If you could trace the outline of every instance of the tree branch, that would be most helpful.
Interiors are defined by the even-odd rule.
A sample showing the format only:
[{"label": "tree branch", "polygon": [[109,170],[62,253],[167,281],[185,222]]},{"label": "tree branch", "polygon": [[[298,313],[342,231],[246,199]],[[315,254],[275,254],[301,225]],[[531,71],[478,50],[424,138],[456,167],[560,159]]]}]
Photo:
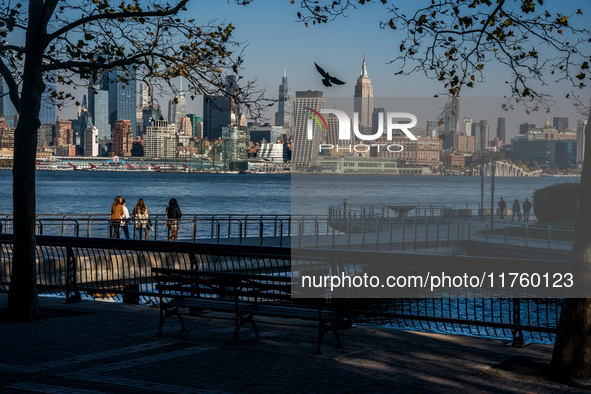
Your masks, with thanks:
[{"label": "tree branch", "polygon": [[0,73],[4,79],[5,83],[9,86],[10,98],[17,112],[20,113],[21,107],[21,101],[18,92],[18,87],[14,78],[12,74],[2,59],[0,59]]},{"label": "tree branch", "polygon": [[186,4],[190,0],[181,0],[175,7],[169,10],[165,11],[128,12],[110,13],[92,15],[82,18],[59,29],[53,33],[47,36],[46,44],[47,44],[58,37],[78,27],[87,23],[104,19],[112,20],[122,18],[158,17],[168,16],[177,14]]}]

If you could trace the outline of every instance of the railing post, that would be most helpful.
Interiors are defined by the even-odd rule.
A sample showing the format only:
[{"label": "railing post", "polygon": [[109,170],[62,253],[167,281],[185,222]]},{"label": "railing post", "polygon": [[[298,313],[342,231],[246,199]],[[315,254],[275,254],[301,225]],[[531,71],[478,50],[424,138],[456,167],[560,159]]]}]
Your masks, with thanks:
[{"label": "railing post", "polygon": [[425,252],[428,248],[429,242],[429,228],[428,221],[429,220],[425,219],[425,227],[426,225],[425,233],[426,237],[425,246]]},{"label": "railing post", "polygon": [[280,221],[280,235],[279,244],[281,248],[283,245],[283,221]]},{"label": "railing post", "polygon": [[380,226],[378,218],[376,218],[376,251],[379,251],[379,240]]},{"label": "railing post", "polygon": [[512,347],[522,347],[526,345],[523,338],[523,332],[521,327],[520,316],[520,298],[513,298],[513,326],[512,330],[513,340],[511,344]]},{"label": "railing post", "polygon": [[192,221],[192,241],[193,243],[196,242],[196,238],[197,228],[196,220],[195,217]]},{"label": "railing post", "polygon": [[243,244],[242,243],[242,221],[239,221],[239,245]]},{"label": "railing post", "polygon": [[92,216],[91,214],[88,218],[87,231],[87,237],[91,237],[91,232],[92,224],[91,226],[92,220]]},{"label": "railing post", "polygon": [[405,249],[405,233],[406,223],[404,219],[400,219],[402,220],[402,245],[401,250],[404,251]]},{"label": "railing post", "polygon": [[548,229],[548,249],[550,252],[551,248],[551,230],[552,226],[549,226]]},{"label": "railing post", "polygon": [[263,230],[264,232],[263,226],[263,222],[261,218],[259,226],[259,230],[260,240],[259,245],[263,246]]},{"label": "railing post", "polygon": [[392,220],[391,219],[387,219],[389,220],[389,229],[390,227],[389,236],[389,251],[392,251],[392,245],[393,231],[393,227]]},{"label": "railing post", "polygon": [[66,303],[71,303],[76,302],[81,300],[80,294],[77,288],[77,260],[74,253],[73,249],[70,245],[66,245],[67,262],[66,283]]}]

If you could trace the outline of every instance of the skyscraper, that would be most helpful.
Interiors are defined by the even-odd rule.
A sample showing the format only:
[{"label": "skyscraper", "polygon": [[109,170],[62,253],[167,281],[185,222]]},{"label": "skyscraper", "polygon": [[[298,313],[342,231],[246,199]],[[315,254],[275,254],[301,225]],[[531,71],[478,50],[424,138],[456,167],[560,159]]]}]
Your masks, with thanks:
[{"label": "skyscraper", "polygon": [[101,85],[97,85],[93,88],[89,86],[88,93],[88,109],[93,122],[93,125],[97,127],[98,133],[99,143],[105,146],[107,142],[111,137],[111,130],[109,122],[109,95],[108,91],[101,89]]},{"label": "skyscraper", "polygon": [[[359,126],[363,126],[370,129],[372,128],[373,98],[373,88],[371,84],[371,81],[367,74],[365,58],[365,51],[364,51],[361,74],[355,86],[354,101],[354,112],[358,113],[359,118]],[[361,127],[359,127],[360,131]]]},{"label": "skyscraper", "polygon": [[[2,103],[1,114],[4,118],[9,127],[16,127],[17,112],[15,108],[10,99],[8,86],[5,83],[3,79],[1,79],[1,84],[2,90],[0,93],[4,95],[0,100]],[[55,118],[54,118],[52,122],[55,122]]]},{"label": "skyscraper", "polygon": [[146,133],[144,137],[144,157],[151,157],[168,158],[176,156],[176,142],[174,125],[169,125],[167,121],[161,120],[157,120],[152,122],[151,126],[147,127]]},{"label": "skyscraper", "polygon": [[[325,101],[322,91],[297,91],[292,103],[293,124],[292,129],[292,170],[301,171],[306,171],[315,165],[316,159],[318,155],[318,149],[321,138],[321,131],[319,126],[312,119],[308,114],[311,112],[308,108],[318,111],[325,108]],[[312,139],[308,139],[307,124],[310,119],[313,131]]]},{"label": "skyscraper", "polygon": [[180,123],[182,119],[186,116],[187,110],[187,104],[186,97],[182,90],[182,76],[180,79],[180,92],[176,95],[174,99],[169,100],[168,109],[168,118],[169,124],[176,124]]},{"label": "skyscraper", "polygon": [[[130,120],[132,127],[132,131],[136,132],[136,103],[137,99],[136,78],[136,71],[132,68],[125,71],[119,68],[115,68],[109,74],[109,78],[104,79],[105,90],[108,90],[108,105],[110,129],[114,128],[114,126],[117,120]],[[124,82],[120,79],[127,79],[129,82]]]},{"label": "skyscraper", "polygon": [[564,131],[569,128],[569,118],[567,117],[553,117],[553,127],[559,131]]},{"label": "skyscraper", "polygon": [[500,117],[498,118],[497,127],[497,133],[496,135],[502,143],[503,144],[505,144],[506,138],[506,132],[505,119],[504,117]]},{"label": "skyscraper", "polygon": [[204,128],[203,137],[211,140],[215,140],[222,137],[222,127],[224,127],[232,125],[232,104],[230,99],[224,96],[212,96],[210,97],[204,97],[203,102],[203,116]]},{"label": "skyscraper", "polygon": [[181,92],[179,95],[175,96],[175,99],[169,100],[168,109],[168,118],[170,124],[175,124],[180,123],[182,119],[186,116],[187,109],[186,108],[186,99],[185,94]]},{"label": "skyscraper", "polygon": [[226,93],[230,96],[231,100],[231,107],[232,125],[239,125],[242,113],[241,108],[241,104],[236,99],[239,93],[239,87],[237,81],[236,75],[228,75],[226,78]]},{"label": "skyscraper", "polygon": [[192,127],[192,131],[191,136],[199,138],[203,138],[203,118],[201,115],[195,114],[187,114],[187,117],[190,119]]},{"label": "skyscraper", "polygon": [[531,130],[535,129],[536,128],[535,124],[525,123],[524,124],[520,124],[519,129],[519,134],[526,134]]},{"label": "skyscraper", "polygon": [[576,164],[582,165],[584,160],[585,142],[585,129],[587,125],[587,119],[578,119],[577,122],[577,145],[576,160]]},{"label": "skyscraper", "polygon": [[133,133],[131,127],[131,121],[127,120],[117,120],[113,129],[112,134],[112,142],[113,140],[112,151],[114,156],[131,156],[131,152],[133,137]]},{"label": "skyscraper", "polygon": [[98,156],[99,152],[98,135],[98,128],[95,126],[91,126],[84,130],[85,137],[84,135],[84,156]]},{"label": "skyscraper", "polygon": [[454,96],[445,104],[444,113],[444,133],[446,137],[443,143],[444,143],[443,149],[450,149],[453,145],[453,136],[458,130],[459,119],[460,111],[460,101],[458,96]]},{"label": "skyscraper", "polygon": [[480,148],[481,150],[485,150],[487,148],[489,136],[489,128],[488,121],[486,120],[480,120],[480,137],[481,135],[480,142],[481,143]]},{"label": "skyscraper", "polygon": [[288,82],[285,69],[284,71],[284,75],[282,79],[282,82],[279,86],[279,97],[278,110],[276,118],[277,119],[276,124],[278,126],[282,126],[286,129],[291,129],[291,94],[290,90],[288,86]]},{"label": "skyscraper", "polygon": [[41,107],[39,116],[41,123],[55,123],[57,115],[55,99],[51,98],[51,93],[56,91],[56,75],[55,71],[53,71],[48,73],[45,79],[46,88],[42,94]]}]

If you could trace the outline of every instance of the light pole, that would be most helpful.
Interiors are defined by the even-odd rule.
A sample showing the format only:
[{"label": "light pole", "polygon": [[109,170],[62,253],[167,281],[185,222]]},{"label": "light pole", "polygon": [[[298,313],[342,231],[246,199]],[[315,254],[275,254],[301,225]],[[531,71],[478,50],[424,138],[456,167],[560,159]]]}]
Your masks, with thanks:
[{"label": "light pole", "polygon": [[496,167],[494,161],[490,164],[492,165],[491,172],[491,229],[493,228],[494,218],[494,197],[495,177],[495,173]]},{"label": "light pole", "polygon": [[481,220],[483,220],[484,206],[484,202],[483,204],[484,198],[484,164],[480,166],[481,187],[481,201],[480,210],[481,216],[480,214]]}]

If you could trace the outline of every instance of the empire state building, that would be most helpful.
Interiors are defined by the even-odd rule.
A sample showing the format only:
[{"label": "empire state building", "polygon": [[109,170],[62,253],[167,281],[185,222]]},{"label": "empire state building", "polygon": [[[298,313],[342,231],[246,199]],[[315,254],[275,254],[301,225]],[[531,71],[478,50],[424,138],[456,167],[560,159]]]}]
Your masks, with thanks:
[{"label": "empire state building", "polygon": [[373,88],[371,84],[371,81],[367,74],[365,58],[365,51],[364,51],[361,76],[357,80],[355,87],[354,102],[354,112],[358,113],[359,125],[371,129],[372,125],[373,99]]}]

